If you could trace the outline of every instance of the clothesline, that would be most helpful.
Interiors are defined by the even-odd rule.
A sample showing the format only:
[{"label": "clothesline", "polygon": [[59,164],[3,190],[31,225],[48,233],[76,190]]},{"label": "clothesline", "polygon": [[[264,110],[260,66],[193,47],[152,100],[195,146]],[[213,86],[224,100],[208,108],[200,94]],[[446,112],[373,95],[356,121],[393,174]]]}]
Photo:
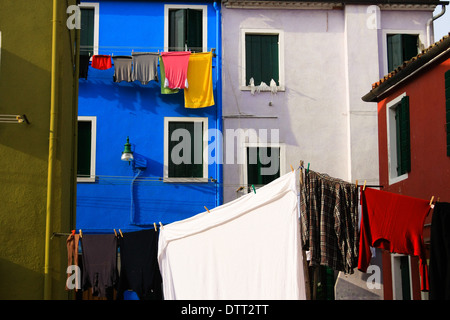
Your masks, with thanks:
[{"label": "clothesline", "polygon": [[[152,50],[158,53],[166,52],[181,51],[191,51],[192,53],[203,52],[205,51],[194,51],[184,47],[168,47],[172,50],[165,50],[166,48],[158,46],[154,47],[155,46],[134,47],[136,46],[80,46],[80,52],[87,52],[89,53],[94,50],[102,50],[103,52],[111,52],[112,57],[115,52],[132,52],[130,53],[137,52],[141,52],[135,50],[147,50],[145,51]],[[213,57],[216,57],[215,48],[210,48],[205,52],[213,52]],[[108,54],[104,53],[102,54]]]}]

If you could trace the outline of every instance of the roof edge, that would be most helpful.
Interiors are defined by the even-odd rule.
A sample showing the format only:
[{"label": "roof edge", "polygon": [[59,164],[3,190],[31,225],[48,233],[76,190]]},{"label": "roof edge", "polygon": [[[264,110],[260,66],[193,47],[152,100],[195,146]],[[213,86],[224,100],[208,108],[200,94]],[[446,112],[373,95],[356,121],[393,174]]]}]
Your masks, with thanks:
[{"label": "roof edge", "polygon": [[384,77],[385,80],[362,97],[362,100],[366,102],[378,102],[384,98],[392,90],[418,72],[422,71],[424,68],[429,67],[447,56],[450,57],[450,32],[449,34],[425,50],[420,54],[407,61],[400,67],[394,71],[392,77],[386,78],[390,75]]}]

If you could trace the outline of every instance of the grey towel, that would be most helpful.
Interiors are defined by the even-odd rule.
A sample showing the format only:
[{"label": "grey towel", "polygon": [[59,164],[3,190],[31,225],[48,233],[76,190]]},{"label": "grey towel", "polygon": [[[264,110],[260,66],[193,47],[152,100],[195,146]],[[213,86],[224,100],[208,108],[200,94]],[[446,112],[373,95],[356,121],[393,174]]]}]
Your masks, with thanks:
[{"label": "grey towel", "polygon": [[112,58],[114,63],[115,73],[114,71],[114,76],[113,78],[114,82],[119,82],[123,81],[132,82],[132,66],[133,58],[130,56],[113,56]]},{"label": "grey towel", "polygon": [[132,52],[133,60],[133,64],[134,64],[133,68],[132,77],[133,81],[140,81],[144,85],[148,84],[150,81],[154,80],[158,82],[158,74],[157,69],[159,53],[143,52]]}]

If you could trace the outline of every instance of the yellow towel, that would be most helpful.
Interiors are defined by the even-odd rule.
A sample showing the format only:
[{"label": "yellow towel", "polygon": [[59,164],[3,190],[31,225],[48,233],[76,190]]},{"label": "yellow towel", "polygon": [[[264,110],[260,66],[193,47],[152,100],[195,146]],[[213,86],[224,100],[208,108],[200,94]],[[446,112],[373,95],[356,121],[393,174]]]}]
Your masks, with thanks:
[{"label": "yellow towel", "polygon": [[185,105],[186,108],[201,108],[214,105],[213,87],[212,80],[212,52],[205,52],[203,53],[191,53],[189,61],[187,76],[189,87],[184,89]]}]

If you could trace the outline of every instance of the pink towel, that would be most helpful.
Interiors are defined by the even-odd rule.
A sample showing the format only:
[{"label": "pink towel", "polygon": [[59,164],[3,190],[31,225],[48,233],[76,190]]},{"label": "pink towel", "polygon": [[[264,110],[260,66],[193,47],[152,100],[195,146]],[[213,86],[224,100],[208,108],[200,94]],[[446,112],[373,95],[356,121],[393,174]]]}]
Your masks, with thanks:
[{"label": "pink towel", "polygon": [[190,52],[186,51],[182,51],[180,52],[165,52],[161,53],[165,69],[165,82],[164,87],[172,89],[183,89],[188,87],[187,78],[187,74]]}]

